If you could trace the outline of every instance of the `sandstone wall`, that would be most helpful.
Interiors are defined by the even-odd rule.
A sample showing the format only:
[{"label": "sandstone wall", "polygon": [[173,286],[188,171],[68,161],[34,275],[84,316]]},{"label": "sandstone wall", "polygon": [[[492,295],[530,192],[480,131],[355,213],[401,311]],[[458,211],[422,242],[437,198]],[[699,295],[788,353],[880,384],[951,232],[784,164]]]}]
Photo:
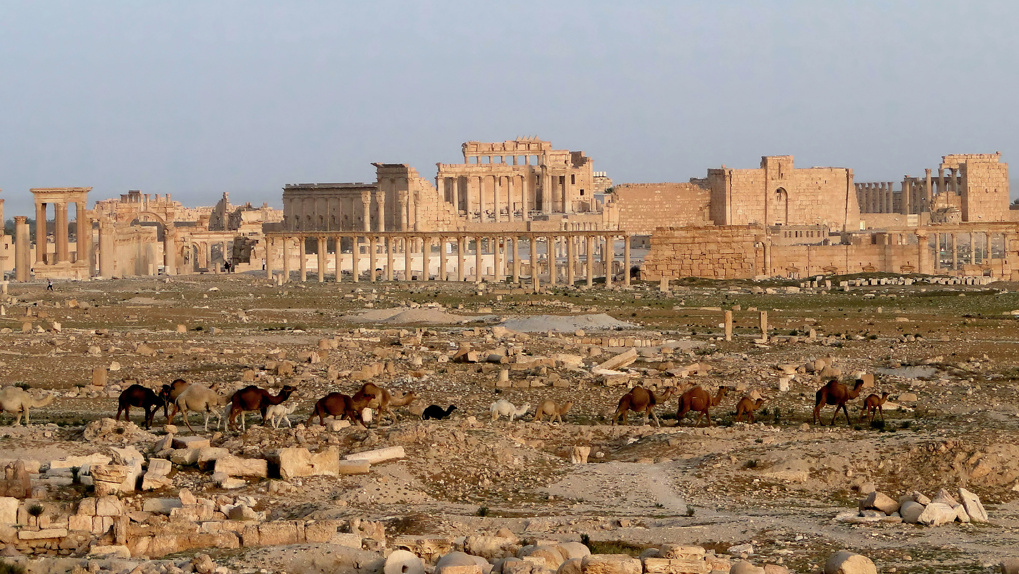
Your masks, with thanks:
[{"label": "sandstone wall", "polygon": [[634,234],[650,235],[657,228],[711,225],[709,213],[711,194],[709,189],[692,183],[649,183],[645,184],[619,184],[614,187],[613,202],[618,209],[619,228]]},{"label": "sandstone wall", "polygon": [[651,247],[642,267],[642,278],[655,281],[665,277],[672,279],[684,277],[697,277],[717,279],[754,278],[763,267],[763,249],[754,246],[765,230],[757,226],[705,226],[700,227],[658,229],[651,237]]},{"label": "sandstone wall", "polygon": [[997,162],[997,155],[990,158],[971,158],[966,161],[963,170],[966,186],[962,203],[962,221],[975,222],[1010,221],[1009,206],[1009,185],[1007,164]]}]

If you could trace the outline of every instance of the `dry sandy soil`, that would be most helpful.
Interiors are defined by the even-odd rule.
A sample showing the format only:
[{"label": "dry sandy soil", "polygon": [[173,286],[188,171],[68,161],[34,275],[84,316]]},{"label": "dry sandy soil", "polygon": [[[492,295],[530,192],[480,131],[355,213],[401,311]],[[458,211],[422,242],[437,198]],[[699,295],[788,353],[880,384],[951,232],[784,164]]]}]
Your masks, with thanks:
[{"label": "dry sandy soil", "polygon": [[[832,550],[847,548],[873,558],[882,572],[981,572],[1004,557],[1019,555],[1019,398],[1016,394],[1019,286],[873,286],[843,292],[755,293],[754,288],[782,285],[686,281],[667,294],[640,282],[630,290],[557,290],[537,295],[505,287],[439,284],[292,283],[276,288],[258,276],[223,275],[58,284],[52,293],[42,285],[10,285],[0,337],[0,382],[60,393],[51,405],[33,411],[31,428],[0,427],[1,458],[51,458],[96,452],[130,439],[116,436],[87,444],[81,438],[84,423],[116,414],[116,395],[127,379],[154,387],[176,379],[239,388],[245,371],[253,371],[258,384],[276,389],[286,382],[299,388],[293,429],[253,426],[243,435],[207,432],[215,444],[249,456],[280,445],[340,446],[342,451],[402,445],[409,456],[358,477],[293,479],[290,488],[270,487],[272,480],[253,481],[240,493],[253,495],[271,518],[363,518],[385,522],[388,535],[464,535],[507,528],[524,539],[588,540],[601,551],[636,551],[665,542],[697,544],[723,552],[734,545],[753,544],[753,561],[781,563],[798,572],[814,572]],[[627,385],[607,386],[590,369],[623,348],[599,348],[575,336],[573,320],[587,336],[646,339],[655,342],[630,366],[630,385],[737,387],[712,413],[714,428],[696,428],[689,416],[677,426],[675,397],[656,409],[664,424],[658,429],[631,414],[628,426],[611,426],[610,417]],[[927,494],[963,486],[980,495],[992,519],[989,525],[955,524],[932,528],[904,524],[850,525],[832,520],[874,487],[895,497],[915,488]],[[420,398],[409,408],[400,407],[398,423],[332,432],[302,425],[316,399],[331,391],[353,392],[361,386],[348,373],[375,362],[390,363],[390,370],[373,381],[397,393],[414,390]],[[851,425],[841,418],[833,428],[810,424],[814,393],[823,380],[806,370],[796,375],[787,393],[777,391],[781,364],[804,365],[829,356],[846,379],[860,371],[878,374],[876,386],[850,402]],[[205,472],[180,467],[170,489],[144,496],[171,496],[182,486],[205,494],[218,492]],[[883,424],[858,422],[862,397],[881,390],[891,393]],[[574,401],[562,424],[531,423],[534,406],[543,400]],[[733,423],[736,400],[755,390],[767,398],[755,424]],[[489,405],[500,397],[532,408],[522,421],[490,421]],[[446,362],[464,341],[483,354],[507,353],[509,364]],[[253,552],[211,552],[213,559],[242,571],[259,563]],[[449,420],[423,422],[415,413],[427,404],[458,406]],[[335,337],[341,342],[318,363],[298,362],[299,353],[318,350],[318,340]],[[768,310],[772,333],[787,340],[758,345],[758,310]],[[561,361],[528,368],[515,364],[558,353],[580,356],[580,364]],[[119,364],[102,392],[90,388],[93,368]],[[735,309],[736,340],[721,340],[722,309]],[[297,365],[293,375],[279,376],[270,369],[282,352]],[[591,446],[589,465],[571,464],[572,446]],[[700,363],[700,374],[674,378],[667,369]],[[501,368],[511,368],[510,388],[495,388]],[[526,334],[491,329],[504,321],[532,331]],[[162,412],[151,432],[162,435]]]}]

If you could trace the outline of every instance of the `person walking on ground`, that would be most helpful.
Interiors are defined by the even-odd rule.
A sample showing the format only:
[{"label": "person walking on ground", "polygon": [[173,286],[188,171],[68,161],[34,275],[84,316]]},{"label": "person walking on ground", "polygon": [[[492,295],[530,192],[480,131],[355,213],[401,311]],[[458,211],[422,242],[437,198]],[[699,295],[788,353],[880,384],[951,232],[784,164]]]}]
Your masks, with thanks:
[{"label": "person walking on ground", "polygon": [[48,279],[47,290],[48,291],[53,291],[53,284],[51,279]]}]

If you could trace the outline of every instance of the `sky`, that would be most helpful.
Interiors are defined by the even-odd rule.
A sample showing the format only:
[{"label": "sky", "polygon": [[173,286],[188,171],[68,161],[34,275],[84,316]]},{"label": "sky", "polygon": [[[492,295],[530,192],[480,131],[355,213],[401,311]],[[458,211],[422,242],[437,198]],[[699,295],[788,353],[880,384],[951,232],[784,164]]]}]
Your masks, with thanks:
[{"label": "sky", "polygon": [[287,183],[375,181],[372,162],[407,163],[432,180],[436,162],[460,163],[460,143],[537,136],[559,149],[584,150],[616,182],[687,181],[713,167],[756,168],[762,155],[794,155],[798,166],[850,167],[858,181],[898,181],[937,166],[943,154],[1001,152],[1006,163],[1019,157],[1019,37],[1012,28],[1019,19],[1019,3],[1006,1],[692,1],[588,0],[489,2],[446,0],[403,1],[115,0],[69,1],[4,0],[0,12],[0,197],[6,200],[5,216],[32,215],[31,187],[92,186],[91,202],[134,190],[171,196],[189,206],[214,204],[225,191],[234,203],[281,205],[282,187]]}]

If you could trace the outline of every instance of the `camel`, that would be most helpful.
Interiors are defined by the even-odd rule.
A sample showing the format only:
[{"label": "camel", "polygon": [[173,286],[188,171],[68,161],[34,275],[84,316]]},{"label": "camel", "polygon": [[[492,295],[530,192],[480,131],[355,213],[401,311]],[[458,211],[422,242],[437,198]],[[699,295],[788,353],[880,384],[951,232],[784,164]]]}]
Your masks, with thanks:
[{"label": "camel", "polygon": [[357,424],[365,427],[363,412],[367,405],[376,396],[364,394],[362,389],[352,397],[338,392],[330,393],[318,400],[304,425],[310,426],[315,416],[319,417],[320,424],[324,424],[324,418],[329,415],[341,419],[346,418]]},{"label": "camel", "polygon": [[828,405],[835,405],[835,413],[830,424],[833,426],[839,410],[842,409],[846,416],[847,424],[851,424],[846,406],[846,402],[858,397],[864,384],[863,380],[857,379],[854,388],[850,391],[847,387],[836,379],[832,379],[816,392],[815,406],[813,412],[813,422],[823,424],[820,417],[820,412],[823,406]]},{"label": "camel", "polygon": [[653,419],[656,426],[660,427],[660,422],[653,408],[659,403],[667,402],[677,391],[676,387],[671,387],[660,397],[656,397],[652,391],[637,385],[620,398],[617,408],[612,419],[612,425],[616,425],[621,417],[623,426],[628,424],[628,411],[643,412],[645,416],[644,425],[648,423],[649,418]]},{"label": "camel", "polygon": [[545,400],[537,407],[534,416],[533,421],[537,422],[541,421],[542,416],[549,415],[549,423],[552,424],[556,419],[562,424],[562,416],[568,412],[574,403],[570,401],[559,407],[553,400]]},{"label": "camel", "polygon": [[204,426],[204,430],[208,432],[208,422],[211,414],[215,413],[217,417],[217,429],[221,426],[223,417],[221,408],[226,405],[228,399],[211,388],[198,384],[193,384],[186,386],[174,401],[172,411],[168,418],[168,424],[172,424],[178,411],[182,411],[182,417],[188,429],[194,432],[190,424],[188,415],[192,411],[205,413]]},{"label": "camel", "polygon": [[445,409],[437,405],[433,404],[425,409],[422,414],[422,419],[427,420],[431,419],[440,420],[447,418],[457,407],[451,404]]},{"label": "camel", "polygon": [[267,420],[266,415],[267,408],[271,405],[279,404],[287,400],[298,389],[290,385],[284,385],[276,396],[270,395],[268,391],[253,385],[251,385],[235,392],[232,396],[224,412],[228,417],[227,429],[234,427],[237,416],[241,414],[241,422],[242,432],[246,431],[246,426],[244,413],[254,411],[260,411],[264,424]]},{"label": "camel", "polygon": [[169,403],[175,403],[180,394],[191,385],[184,380],[179,378],[173,381],[168,385],[164,384],[162,387],[161,394],[165,394],[167,397],[167,403],[163,405],[164,415],[165,418],[169,418],[167,410]]},{"label": "camel", "polygon": [[119,420],[119,416],[123,412],[126,420],[130,421],[129,414],[130,407],[140,407],[144,409],[145,413],[144,425],[146,429],[150,428],[156,412],[160,406],[165,406],[167,401],[167,390],[165,388],[158,394],[153,390],[138,384],[132,384],[120,394],[118,401],[119,407],[115,420]]},{"label": "camel", "polygon": [[398,421],[397,414],[389,408],[409,405],[416,397],[414,390],[406,393],[399,397],[394,397],[387,389],[377,386],[372,383],[366,383],[360,391],[374,395],[374,398],[366,405],[370,408],[378,409],[379,413],[379,424],[381,424],[383,415],[387,413],[391,416],[394,424]]},{"label": "camel", "polygon": [[862,422],[866,414],[869,414],[869,420],[873,421],[878,411],[881,415],[881,420],[884,421],[883,412],[883,405],[887,400],[889,393],[884,391],[880,397],[876,394],[871,394],[867,396],[861,409],[860,422]]},{"label": "camel", "polygon": [[711,397],[707,391],[700,386],[695,386],[682,394],[679,400],[679,404],[677,412],[677,425],[679,425],[686,414],[691,411],[697,412],[701,413],[694,425],[699,425],[702,418],[706,418],[708,427],[712,425],[709,411],[711,407],[719,405],[722,399],[726,396],[730,389],[728,386],[720,386],[715,396]]},{"label": "camel", "polygon": [[501,415],[509,418],[512,423],[515,417],[521,417],[526,414],[530,407],[528,403],[518,409],[510,402],[504,399],[500,399],[491,405],[490,410],[493,422],[498,420]]},{"label": "camel", "polygon": [[276,405],[270,405],[267,409],[267,416],[274,429],[278,429],[281,421],[285,420],[289,429],[293,427],[288,415],[293,413],[298,406],[296,402],[289,402]]},{"label": "camel", "polygon": [[764,402],[764,398],[760,398],[755,401],[749,396],[743,396],[736,406],[736,422],[741,422],[744,415],[748,416],[750,424],[755,423],[755,417],[754,412],[761,407]]},{"label": "camel", "polygon": [[7,411],[13,414],[17,412],[17,419],[13,425],[20,425],[23,413],[26,425],[30,424],[29,412],[30,408],[36,408],[49,405],[54,399],[54,396],[49,394],[40,399],[35,398],[25,390],[19,387],[9,386],[0,390],[0,412]]}]

